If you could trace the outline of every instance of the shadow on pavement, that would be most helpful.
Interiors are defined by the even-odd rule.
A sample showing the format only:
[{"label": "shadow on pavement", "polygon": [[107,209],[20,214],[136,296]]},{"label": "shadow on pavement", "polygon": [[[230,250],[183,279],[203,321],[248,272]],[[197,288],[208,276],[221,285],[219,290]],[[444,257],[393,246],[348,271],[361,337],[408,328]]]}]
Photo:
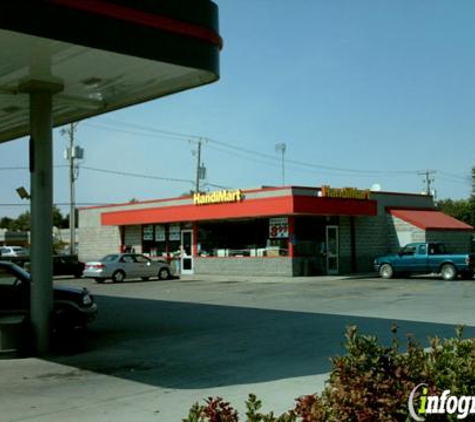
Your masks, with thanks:
[{"label": "shadow on pavement", "polygon": [[[331,368],[329,357],[345,352],[342,345],[346,325],[356,324],[361,332],[374,335],[389,343],[392,320],[325,314],[283,311],[179,302],[96,296],[100,311],[98,320],[91,326],[86,338],[74,337],[56,343],[57,353],[48,360],[82,369],[165,388],[203,388],[263,382],[295,377],[327,373]],[[452,337],[455,333],[453,325],[436,324],[406,321],[397,321],[400,328],[399,336],[404,344],[406,333],[412,333],[423,343],[428,336]],[[466,335],[475,335],[475,329],[467,328]]]}]

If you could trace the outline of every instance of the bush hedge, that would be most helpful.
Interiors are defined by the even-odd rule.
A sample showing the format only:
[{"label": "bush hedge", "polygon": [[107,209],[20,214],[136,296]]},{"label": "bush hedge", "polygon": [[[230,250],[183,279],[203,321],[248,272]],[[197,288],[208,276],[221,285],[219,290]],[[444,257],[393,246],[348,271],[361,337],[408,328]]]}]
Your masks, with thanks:
[{"label": "bush hedge", "polygon": [[[392,340],[389,346],[383,346],[375,336],[360,334],[355,326],[347,327],[345,335],[346,355],[332,358],[332,369],[328,380],[322,393],[306,395],[296,399],[295,407],[280,415],[269,413],[261,413],[262,403],[255,395],[250,394],[247,401],[245,418],[241,418],[232,405],[219,397],[207,399],[204,404],[195,403],[183,422],[330,422],[341,421],[369,422],[412,421],[408,409],[408,399],[411,392],[421,383],[427,384],[428,395],[440,395],[445,390],[450,390],[450,394],[456,396],[468,396],[475,395],[475,338],[463,339],[463,327],[457,326],[455,337],[449,339],[429,338],[430,347],[425,349],[409,334],[405,342],[405,347],[401,348],[396,326],[392,326]],[[475,413],[462,418],[457,413],[439,415],[431,414],[425,415],[425,421],[454,421],[463,419],[467,421],[475,421]],[[416,400],[420,400],[421,391],[417,389]]]}]

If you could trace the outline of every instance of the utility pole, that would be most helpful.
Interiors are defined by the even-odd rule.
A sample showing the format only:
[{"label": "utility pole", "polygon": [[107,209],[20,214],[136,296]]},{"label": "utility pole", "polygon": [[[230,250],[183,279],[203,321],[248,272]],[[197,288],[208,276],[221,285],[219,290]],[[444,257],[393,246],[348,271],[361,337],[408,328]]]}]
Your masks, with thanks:
[{"label": "utility pole", "polygon": [[196,154],[197,157],[196,170],[195,192],[200,192],[200,180],[201,180],[205,179],[206,175],[206,168],[201,161],[201,152],[202,144],[205,139],[201,138],[200,137],[198,141],[193,141],[197,143],[197,151],[193,151],[193,154]]},{"label": "utility pole", "polygon": [[196,182],[195,187],[196,193],[199,193],[200,191],[200,177],[201,157],[201,150],[202,142],[201,137],[198,142],[197,149],[197,165],[196,178]]},{"label": "utility pole", "polygon": [[425,194],[429,196],[432,195],[432,184],[435,180],[436,179],[431,176],[437,172],[434,170],[427,170],[425,171],[417,173],[424,176],[425,190]]},{"label": "utility pole", "polygon": [[75,159],[83,159],[84,155],[84,151],[81,147],[75,146],[75,134],[78,122],[70,124],[68,129],[64,129],[60,132],[64,135],[68,135],[69,139],[69,146],[65,151],[65,157],[69,162],[69,173],[70,195],[70,210],[69,217],[70,239],[70,244],[69,251],[72,256],[76,253],[76,224],[75,189],[75,182],[77,179],[77,168],[75,164]]},{"label": "utility pole", "polygon": [[285,163],[284,156],[286,149],[286,144],[284,143],[279,143],[275,145],[275,151],[277,152],[281,152],[282,156],[282,186],[285,186]]}]

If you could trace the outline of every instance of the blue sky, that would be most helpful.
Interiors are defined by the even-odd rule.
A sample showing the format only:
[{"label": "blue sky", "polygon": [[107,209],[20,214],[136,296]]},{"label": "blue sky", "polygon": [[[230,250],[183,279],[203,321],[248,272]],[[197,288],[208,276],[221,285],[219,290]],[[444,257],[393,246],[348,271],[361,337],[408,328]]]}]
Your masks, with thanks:
[{"label": "blue sky", "polygon": [[[324,184],[368,188],[377,183],[386,191],[420,192],[424,185],[418,171],[436,170],[434,186],[439,198],[465,198],[470,192],[470,171],[475,162],[475,24],[475,2],[459,0],[299,0],[294,2],[279,0],[218,0],[224,48],[221,55],[221,80],[214,84],[85,121],[79,124],[77,137],[86,154],[77,184],[77,203],[110,203],[175,196],[192,189],[195,176],[194,138],[209,138],[203,145],[203,161],[207,168],[207,182],[238,189],[282,184],[279,156],[275,151],[275,143],[286,143],[286,184],[317,186]],[[14,216],[27,209],[16,196],[15,187],[29,184],[28,170],[1,170],[0,215]],[[27,143],[25,139],[0,144],[0,167],[27,166]],[[67,168],[58,166],[55,170],[54,198],[56,203],[68,203]],[[67,140],[55,130],[55,165],[66,165],[63,155]],[[104,173],[91,168],[190,181],[182,182]],[[186,135],[173,136],[163,131]]]}]

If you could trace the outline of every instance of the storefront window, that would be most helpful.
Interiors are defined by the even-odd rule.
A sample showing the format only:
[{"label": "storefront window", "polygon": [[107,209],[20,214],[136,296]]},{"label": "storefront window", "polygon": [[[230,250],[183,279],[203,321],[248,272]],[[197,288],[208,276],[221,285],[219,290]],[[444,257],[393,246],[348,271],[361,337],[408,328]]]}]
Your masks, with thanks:
[{"label": "storefront window", "polygon": [[143,253],[155,257],[166,257],[175,251],[179,250],[180,242],[180,224],[171,224],[169,225],[163,224],[151,225],[143,226],[142,233],[142,247]]},{"label": "storefront window", "polygon": [[199,248],[198,252],[201,257],[263,257],[288,256],[288,238],[270,238],[269,231],[269,219],[254,219],[245,221],[208,223],[200,223],[198,235]]},{"label": "storefront window", "polygon": [[295,217],[295,255],[301,257],[322,257],[326,256],[326,225],[338,225],[338,217]]}]

